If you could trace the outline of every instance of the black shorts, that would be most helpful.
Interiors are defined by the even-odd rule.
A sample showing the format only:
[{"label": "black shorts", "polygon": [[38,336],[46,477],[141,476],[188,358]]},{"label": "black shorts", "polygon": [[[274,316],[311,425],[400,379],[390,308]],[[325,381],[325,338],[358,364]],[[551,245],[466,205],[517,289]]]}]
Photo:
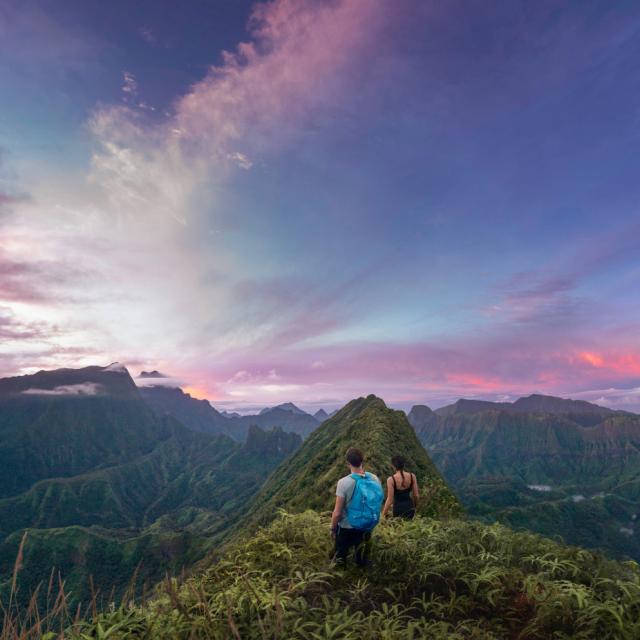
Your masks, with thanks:
[{"label": "black shorts", "polygon": [[355,554],[355,560],[358,565],[362,566],[366,565],[369,547],[369,543],[371,536],[371,532],[356,529],[339,527],[336,536],[335,559],[338,564],[346,564],[347,557],[351,548],[354,548]]}]

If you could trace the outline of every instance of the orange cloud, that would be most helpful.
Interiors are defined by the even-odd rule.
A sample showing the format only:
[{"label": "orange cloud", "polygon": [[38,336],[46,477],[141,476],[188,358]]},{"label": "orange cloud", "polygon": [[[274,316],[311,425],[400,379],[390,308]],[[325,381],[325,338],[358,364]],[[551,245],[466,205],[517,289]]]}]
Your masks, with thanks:
[{"label": "orange cloud", "polygon": [[596,354],[589,352],[580,352],[580,358],[595,367],[603,367],[603,361],[602,357],[601,357]]},{"label": "orange cloud", "polygon": [[214,399],[209,391],[204,388],[195,386],[185,386],[181,388],[184,392],[190,395],[194,398],[201,400],[203,399],[210,400]]},{"label": "orange cloud", "polygon": [[606,369],[625,375],[640,375],[640,356],[633,354],[621,354],[602,355],[591,352],[581,352],[579,356],[582,361],[586,362],[594,367]]},{"label": "orange cloud", "polygon": [[506,386],[504,382],[496,378],[483,377],[479,375],[462,373],[456,374],[447,374],[446,376],[447,382],[463,385],[463,386],[476,387],[486,390],[503,390]]}]

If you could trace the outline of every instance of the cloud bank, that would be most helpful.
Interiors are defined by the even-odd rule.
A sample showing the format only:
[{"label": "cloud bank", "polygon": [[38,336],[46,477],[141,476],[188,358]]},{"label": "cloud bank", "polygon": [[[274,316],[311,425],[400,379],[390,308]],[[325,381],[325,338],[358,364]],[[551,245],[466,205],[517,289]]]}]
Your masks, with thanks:
[{"label": "cloud bank", "polygon": [[[29,185],[27,200],[0,189],[0,374],[24,373],[40,368],[87,365],[98,359],[169,371],[203,395],[223,402],[272,404],[292,398],[336,405],[353,396],[375,392],[398,404],[424,400],[438,406],[459,396],[510,397],[536,392],[605,397],[610,404],[635,406],[640,379],[637,298],[631,293],[639,275],[628,260],[640,250],[638,225],[607,225],[581,242],[572,237],[542,265],[490,217],[479,232],[484,191],[473,182],[470,203],[455,198],[462,182],[453,169],[488,180],[475,148],[463,147],[462,137],[483,136],[492,112],[507,113],[510,100],[497,104],[495,91],[469,106],[465,89],[505,76],[500,96],[519,83],[518,56],[486,69],[496,53],[490,46],[470,61],[455,50],[450,59],[429,54],[446,34],[457,33],[459,13],[412,6],[413,31],[406,28],[409,3],[378,0],[275,0],[256,5],[249,19],[246,41],[227,52],[163,114],[140,99],[145,77],[122,68],[117,78],[120,93],[115,104],[97,104],[85,126],[93,148],[87,172],[61,181],[55,173]],[[455,132],[444,154],[440,130],[453,121]],[[422,216],[402,204],[418,182],[425,185],[412,202]],[[510,216],[530,224],[523,204],[516,201]],[[401,136],[403,128],[423,134],[411,147]],[[369,174],[369,157],[380,158],[381,172]],[[423,162],[429,145],[437,149],[430,164]],[[393,220],[405,221],[403,234],[394,233]],[[499,191],[509,177],[500,163]],[[439,201],[439,185],[455,195]],[[516,243],[514,261],[502,248]],[[325,221],[327,229],[320,243],[315,236]]]},{"label": "cloud bank", "polygon": [[104,392],[102,385],[95,383],[79,383],[81,384],[67,385],[62,385],[55,387],[52,389],[44,389],[32,388],[24,390],[22,393],[28,395],[64,396],[91,396],[98,395]]}]

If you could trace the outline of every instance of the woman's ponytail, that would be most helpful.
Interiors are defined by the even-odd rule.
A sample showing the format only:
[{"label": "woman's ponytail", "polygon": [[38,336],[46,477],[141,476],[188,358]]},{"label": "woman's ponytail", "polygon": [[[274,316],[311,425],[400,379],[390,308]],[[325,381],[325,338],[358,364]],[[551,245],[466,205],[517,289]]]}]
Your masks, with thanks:
[{"label": "woman's ponytail", "polygon": [[392,457],[391,462],[393,466],[396,470],[400,471],[403,484],[404,482],[404,468],[406,463],[406,459],[403,456],[397,455]]}]

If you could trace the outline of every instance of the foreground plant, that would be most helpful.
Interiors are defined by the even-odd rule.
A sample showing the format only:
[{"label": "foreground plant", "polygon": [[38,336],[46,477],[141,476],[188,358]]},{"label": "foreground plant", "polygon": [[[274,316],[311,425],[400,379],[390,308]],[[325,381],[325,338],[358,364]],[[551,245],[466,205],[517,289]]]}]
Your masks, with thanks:
[{"label": "foreground plant", "polygon": [[222,560],[200,575],[180,584],[167,578],[156,597],[144,606],[124,608],[70,627],[65,634],[73,638],[197,638],[265,640],[279,638],[363,640],[534,638],[632,639],[640,637],[640,568],[634,562],[618,563],[582,549],[564,546],[533,534],[516,533],[504,527],[459,520],[441,521],[419,518],[411,522],[386,522],[376,529],[372,568],[363,573],[355,569],[340,571],[331,564],[326,516],[312,512],[296,515],[283,514],[271,526],[229,549]]}]

